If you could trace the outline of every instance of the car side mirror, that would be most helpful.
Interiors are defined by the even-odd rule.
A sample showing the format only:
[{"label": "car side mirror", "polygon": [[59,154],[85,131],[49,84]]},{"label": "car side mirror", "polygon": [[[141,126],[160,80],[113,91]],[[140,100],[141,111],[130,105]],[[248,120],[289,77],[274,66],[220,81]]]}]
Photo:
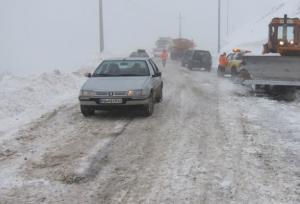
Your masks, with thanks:
[{"label": "car side mirror", "polygon": [[163,75],[161,74],[163,73],[159,72],[155,74],[151,77],[161,77]]},{"label": "car side mirror", "polygon": [[84,76],[90,78],[91,78],[92,74],[91,76],[91,73],[85,73]]}]

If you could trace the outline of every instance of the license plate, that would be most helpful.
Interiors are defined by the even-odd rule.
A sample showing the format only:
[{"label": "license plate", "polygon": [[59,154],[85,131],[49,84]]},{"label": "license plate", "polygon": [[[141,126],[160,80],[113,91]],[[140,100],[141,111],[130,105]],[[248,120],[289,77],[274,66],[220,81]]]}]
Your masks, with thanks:
[{"label": "license plate", "polygon": [[100,99],[100,103],[103,104],[122,104],[123,102],[123,100],[121,99]]}]

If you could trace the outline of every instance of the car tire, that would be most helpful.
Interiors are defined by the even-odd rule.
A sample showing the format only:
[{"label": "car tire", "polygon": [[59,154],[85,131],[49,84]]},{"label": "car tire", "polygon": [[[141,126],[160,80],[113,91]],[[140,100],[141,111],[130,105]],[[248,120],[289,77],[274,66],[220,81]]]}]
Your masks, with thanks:
[{"label": "car tire", "polygon": [[83,115],[83,116],[88,117],[94,115],[95,111],[93,108],[86,106],[81,106],[83,105],[80,106],[81,112]]},{"label": "car tire", "polygon": [[163,100],[163,86],[162,84],[159,92],[159,96],[156,98],[156,102],[161,103]]},{"label": "car tire", "polygon": [[232,77],[236,77],[238,74],[237,68],[234,66],[231,68],[231,75]]},{"label": "car tire", "polygon": [[154,99],[154,95],[155,94],[151,93],[150,99],[148,104],[144,107],[144,115],[147,117],[151,116],[153,114],[154,110],[155,101]]}]

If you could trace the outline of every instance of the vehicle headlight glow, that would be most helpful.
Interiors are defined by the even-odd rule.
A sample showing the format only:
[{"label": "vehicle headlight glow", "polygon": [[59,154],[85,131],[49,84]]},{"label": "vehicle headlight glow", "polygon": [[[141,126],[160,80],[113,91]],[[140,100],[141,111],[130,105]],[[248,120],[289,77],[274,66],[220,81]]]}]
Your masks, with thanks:
[{"label": "vehicle headlight glow", "polygon": [[292,41],[291,39],[290,44],[293,45],[294,43],[293,39]]},{"label": "vehicle headlight glow", "polygon": [[139,90],[129,90],[128,92],[128,96],[131,97],[135,97],[139,98],[147,96],[146,95],[146,91],[141,89]]},{"label": "vehicle headlight glow", "polygon": [[96,94],[96,92],[87,90],[81,90],[81,95],[84,96],[95,96]]},{"label": "vehicle headlight glow", "polygon": [[284,41],[280,41],[279,44],[279,45],[283,46],[284,45]]}]

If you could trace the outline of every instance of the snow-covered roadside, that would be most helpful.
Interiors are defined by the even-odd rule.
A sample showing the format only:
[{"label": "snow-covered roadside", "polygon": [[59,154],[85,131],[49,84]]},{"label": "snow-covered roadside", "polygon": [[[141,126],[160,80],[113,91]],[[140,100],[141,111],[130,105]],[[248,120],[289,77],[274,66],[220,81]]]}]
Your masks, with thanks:
[{"label": "snow-covered roadside", "polygon": [[64,72],[57,70],[45,73],[37,73],[34,75],[27,75],[16,73],[8,73],[6,72],[0,73],[0,142],[8,138],[22,126],[40,117],[45,114],[54,110],[63,105],[70,104],[74,104],[78,103],[78,97],[81,85],[83,84],[85,80],[84,73],[91,72],[105,59],[114,56],[113,53],[102,53],[100,57],[99,54],[95,54],[84,66],[77,68],[77,71],[73,72]]},{"label": "snow-covered roadside", "polygon": [[76,103],[80,87],[84,80],[84,77],[78,73],[62,73],[58,71],[51,73],[46,73],[39,75],[22,77],[9,74],[2,75],[0,83],[0,134],[0,141],[10,134],[7,133],[16,131],[21,126],[33,120],[65,103]]},{"label": "snow-covered roadside", "polygon": [[220,115],[225,124],[226,135],[230,136],[237,135],[234,141],[228,147],[228,152],[234,152],[236,149],[239,156],[239,160],[227,161],[228,164],[236,165],[233,175],[229,173],[227,183],[235,196],[233,203],[299,203],[299,171],[300,139],[299,135],[300,131],[299,125],[300,121],[300,105],[298,101],[290,103],[282,101],[271,100],[263,97],[251,97],[244,87],[240,87],[225,80],[220,83],[220,102]]}]

